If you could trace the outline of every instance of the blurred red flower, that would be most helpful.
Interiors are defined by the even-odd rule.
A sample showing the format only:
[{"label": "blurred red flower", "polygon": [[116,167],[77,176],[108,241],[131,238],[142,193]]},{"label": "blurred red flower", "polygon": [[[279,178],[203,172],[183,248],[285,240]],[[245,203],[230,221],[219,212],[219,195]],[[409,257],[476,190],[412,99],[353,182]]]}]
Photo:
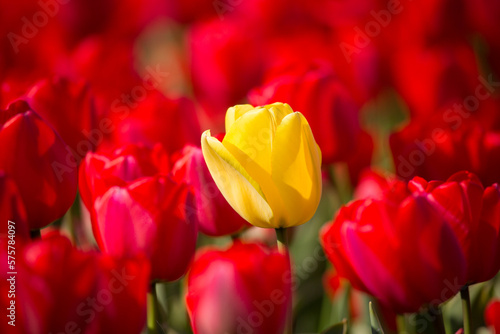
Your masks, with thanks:
[{"label": "blurred red flower", "polygon": [[45,120],[50,124],[70,147],[79,160],[83,158],[87,152],[95,149],[100,143],[104,135],[95,136],[94,132],[98,131],[94,102],[88,85],[83,81],[72,81],[67,78],[61,77],[53,77],[55,78],[43,80],[34,85],[28,93],[26,97],[29,101],[30,106]]},{"label": "blurred red flower", "polygon": [[186,144],[200,145],[201,131],[195,105],[193,101],[185,97],[176,99],[171,99],[167,98],[157,91],[150,91],[142,100],[132,101],[129,105],[124,104],[119,108],[124,108],[128,107],[128,111],[124,110],[120,113],[116,113],[114,119],[116,119],[117,129],[113,133],[113,144],[119,147],[128,144],[140,144],[153,147],[157,142],[161,143],[168,153],[173,153],[181,149]]},{"label": "blurred red flower", "polygon": [[188,275],[188,291],[186,297],[186,301],[193,331],[199,334],[237,333],[280,333],[284,330],[288,306],[291,296],[291,273],[287,257],[276,250],[269,250],[258,244],[244,244],[236,241],[231,247],[226,250],[207,249],[199,251]]},{"label": "blurred red flower", "polygon": [[500,132],[496,130],[490,130],[480,122],[473,119],[465,119],[457,113],[450,113],[443,121],[439,116],[424,121],[413,121],[401,130],[391,135],[390,143],[397,175],[408,180],[415,176],[419,176],[427,179],[444,181],[451,175],[462,170],[468,170],[477,174],[483,184],[491,184],[500,182],[499,169],[495,167],[500,163]]},{"label": "blurred red flower", "polygon": [[[148,287],[149,269],[148,263],[141,258],[127,259],[118,259],[96,253],[86,253],[76,250],[65,237],[51,236],[46,239],[40,240],[28,245],[24,248],[17,248],[17,256],[15,282],[15,299],[8,298],[9,284],[2,284],[2,295],[0,299],[3,310],[11,306],[10,301],[15,300],[15,327],[8,325],[7,321],[2,321],[0,328],[4,332],[9,332],[14,327],[16,333],[39,333],[79,331],[86,334],[118,331],[129,333],[139,333],[144,326],[146,313],[146,296]],[[1,276],[4,281],[11,277],[7,275],[6,260],[1,265],[2,269]],[[7,248],[3,236],[0,243],[2,254]],[[55,270],[60,267],[65,270]]]},{"label": "blurred red flower", "polygon": [[[417,45],[410,48],[402,48],[391,55],[391,68],[394,86],[408,105],[412,117],[425,119],[434,113],[441,112],[455,104],[462,104],[468,96],[474,96],[477,91],[476,86],[480,83],[478,66],[473,49],[465,42],[429,47],[424,47]],[[482,89],[487,93],[487,89]]]},{"label": "blurred red flower", "polygon": [[0,146],[0,167],[13,179],[17,186],[21,197],[27,211],[28,223],[31,229],[38,229],[45,226],[64,215],[75,199],[77,187],[77,167],[73,157],[66,144],[54,130],[35,113],[25,101],[19,100],[9,105],[8,109],[0,112],[0,142],[6,144]]},{"label": "blurred red flower", "polygon": [[493,300],[487,305],[484,316],[485,320],[487,326],[491,327],[494,331],[493,333],[500,333],[500,300],[496,299],[497,300]]},{"label": "blurred red flower", "polygon": [[257,30],[249,28],[243,21],[215,19],[193,26],[189,32],[189,52],[192,81],[195,96],[209,116],[211,121],[220,128],[210,127],[215,131],[223,130],[220,126],[224,123],[224,117],[227,107],[240,103],[250,89],[260,83],[263,74],[264,56],[259,47],[261,38]]}]

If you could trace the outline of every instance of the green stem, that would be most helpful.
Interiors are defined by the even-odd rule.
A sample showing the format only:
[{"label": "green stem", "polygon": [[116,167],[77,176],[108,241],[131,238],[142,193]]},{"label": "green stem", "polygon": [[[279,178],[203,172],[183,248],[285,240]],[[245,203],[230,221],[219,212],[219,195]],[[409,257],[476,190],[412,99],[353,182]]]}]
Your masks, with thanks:
[{"label": "green stem", "polygon": [[159,323],[159,312],[157,295],[156,288],[156,282],[151,282],[150,289],[147,296],[147,325],[149,334],[161,334]]},{"label": "green stem", "polygon": [[406,322],[405,315],[403,314],[397,314],[396,318],[397,330],[398,334],[407,334]]},{"label": "green stem", "polygon": [[[292,270],[291,263],[290,255],[288,251],[288,245],[287,232],[286,228],[276,228],[277,244],[279,252],[286,255],[288,263],[290,270]],[[286,324],[284,334],[292,334],[293,326],[293,310],[292,293],[287,306],[288,311]],[[293,275],[293,272],[290,274]]]},{"label": "green stem", "polygon": [[469,286],[467,285],[460,290],[461,302],[462,302],[463,322],[463,326],[464,334],[470,334],[472,333],[471,328],[472,330],[471,317],[471,306],[469,290]]}]

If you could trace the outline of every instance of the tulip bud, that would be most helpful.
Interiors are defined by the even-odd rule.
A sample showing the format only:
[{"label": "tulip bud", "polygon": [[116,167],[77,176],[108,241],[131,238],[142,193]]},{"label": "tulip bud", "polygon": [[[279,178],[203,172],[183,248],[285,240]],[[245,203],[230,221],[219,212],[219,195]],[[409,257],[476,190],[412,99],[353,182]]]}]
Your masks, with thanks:
[{"label": "tulip bud", "polygon": [[77,185],[77,166],[70,152],[66,150],[66,145],[56,132],[35,113],[25,101],[20,100],[10,104],[7,111],[0,111],[0,168],[10,175],[16,184],[27,211],[28,224],[31,229],[38,229],[63,216],[72,204],[76,195]]},{"label": "tulip bud", "polygon": [[308,123],[301,113],[293,111],[287,104],[277,103],[261,107],[255,107],[248,105],[238,105],[228,109],[226,116],[226,134],[222,142],[211,136],[209,129],[202,134],[202,151],[209,170],[215,182],[230,205],[248,222],[255,226],[271,228],[280,228],[300,225],[312,218],[318,206],[321,195],[321,152],[315,141]]}]

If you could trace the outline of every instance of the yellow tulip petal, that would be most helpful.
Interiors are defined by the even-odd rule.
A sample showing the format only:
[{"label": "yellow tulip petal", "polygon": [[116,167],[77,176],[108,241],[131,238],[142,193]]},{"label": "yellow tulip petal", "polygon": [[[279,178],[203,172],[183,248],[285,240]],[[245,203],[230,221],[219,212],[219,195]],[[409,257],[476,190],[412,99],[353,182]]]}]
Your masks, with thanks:
[{"label": "yellow tulip petal", "polygon": [[321,174],[321,153],[315,141],[308,123],[301,113],[297,112],[288,115],[283,119],[281,124],[277,129],[273,143],[272,162],[272,176],[284,203],[289,217],[288,226],[298,225],[306,222],[311,219],[315,212],[320,201],[322,185]]},{"label": "yellow tulip petal", "polygon": [[241,105],[237,105],[233,107],[231,107],[227,110],[225,118],[225,126],[226,132],[228,132],[233,123],[239,118],[243,115],[249,111],[254,109],[253,105],[247,104],[243,104]]},{"label": "yellow tulip petal", "polygon": [[277,103],[270,104],[265,106],[264,108],[268,109],[272,114],[273,115],[276,126],[280,125],[284,117],[294,112],[293,110],[288,104],[284,103],[276,102]]},{"label": "yellow tulip petal", "polygon": [[272,227],[271,223],[274,217],[273,212],[267,202],[259,184],[255,182],[241,165],[222,144],[217,139],[210,136],[210,131],[208,130],[203,133],[201,142],[203,155],[209,170],[217,186],[230,205],[246,220],[253,225],[260,227]]},{"label": "yellow tulip petal", "polygon": [[278,190],[272,178],[271,168],[272,146],[276,126],[273,115],[267,108],[258,108],[248,112],[235,121],[232,127],[226,134],[222,143],[236,160],[245,168],[245,170],[257,184],[259,184],[269,205],[272,209],[275,221],[287,220],[285,207]]}]

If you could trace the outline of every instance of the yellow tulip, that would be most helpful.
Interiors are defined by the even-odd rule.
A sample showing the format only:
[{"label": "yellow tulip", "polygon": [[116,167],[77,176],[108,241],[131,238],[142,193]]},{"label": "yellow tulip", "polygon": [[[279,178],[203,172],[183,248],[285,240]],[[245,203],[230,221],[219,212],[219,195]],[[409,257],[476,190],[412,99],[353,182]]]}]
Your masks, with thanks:
[{"label": "yellow tulip", "polygon": [[276,103],[260,107],[254,107],[250,105],[239,105],[229,108],[226,115],[226,134],[222,142],[211,136],[210,130],[204,131],[201,141],[203,154],[209,170],[216,184],[228,202],[242,217],[255,226],[269,228],[283,228],[303,224],[312,218],[318,206],[322,191],[321,169],[321,153],[306,119],[300,112],[294,112],[288,104]]}]

